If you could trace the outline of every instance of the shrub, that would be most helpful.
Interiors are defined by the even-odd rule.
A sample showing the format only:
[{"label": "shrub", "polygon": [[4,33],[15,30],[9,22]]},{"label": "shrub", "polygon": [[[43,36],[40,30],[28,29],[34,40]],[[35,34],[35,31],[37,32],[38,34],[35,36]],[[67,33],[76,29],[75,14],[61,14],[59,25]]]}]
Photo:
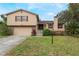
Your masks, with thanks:
[{"label": "shrub", "polygon": [[44,29],[43,32],[43,36],[48,36],[53,35],[53,32],[52,31],[48,29]]},{"label": "shrub", "polygon": [[79,22],[76,22],[74,18],[74,20],[72,19],[71,21],[66,24],[65,25],[65,33],[68,35],[72,35],[70,36],[75,35],[79,35],[79,24],[78,26]]},{"label": "shrub", "polygon": [[10,29],[8,27],[5,23],[0,23],[0,35],[3,36],[11,35]]},{"label": "shrub", "polygon": [[53,35],[65,35],[64,31],[53,31]]},{"label": "shrub", "polygon": [[32,31],[32,36],[36,36],[36,30],[34,28]]}]

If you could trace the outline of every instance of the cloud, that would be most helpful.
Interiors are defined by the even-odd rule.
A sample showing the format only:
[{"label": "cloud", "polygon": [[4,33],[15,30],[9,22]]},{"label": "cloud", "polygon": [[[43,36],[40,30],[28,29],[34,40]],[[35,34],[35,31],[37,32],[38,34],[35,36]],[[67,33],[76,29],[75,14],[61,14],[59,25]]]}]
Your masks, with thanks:
[{"label": "cloud", "polygon": [[56,15],[52,12],[48,12],[47,15],[49,16],[53,16]]},{"label": "cloud", "polygon": [[33,10],[32,9],[36,8],[36,5],[35,5],[31,3],[29,4],[28,5],[27,9],[29,10]]},{"label": "cloud", "polygon": [[[35,8],[37,12],[38,10],[41,11],[37,13],[39,14],[41,19],[43,20],[47,19],[45,20],[49,19],[47,20],[52,19],[53,19],[55,15],[59,12],[64,9],[65,5],[64,7],[64,4],[62,4],[56,3],[58,4],[55,3],[51,4],[53,3],[49,3],[41,4],[43,3],[39,4],[33,4],[35,3],[31,4],[28,4],[28,9],[31,10],[35,10]],[[43,11],[43,12],[42,13],[42,11]]]},{"label": "cloud", "polygon": [[56,7],[60,9],[61,9],[65,6],[62,4],[58,4],[60,3],[54,5],[56,6]]},{"label": "cloud", "polygon": [[53,4],[56,8],[58,10],[62,10],[67,9],[67,4],[61,3],[57,3]]},{"label": "cloud", "polygon": [[52,12],[49,12],[45,13],[39,16],[42,20],[53,20],[53,17],[56,15]]},{"label": "cloud", "polygon": [[39,8],[38,4],[36,4],[30,3],[32,4],[28,4],[28,8],[27,6],[28,10],[31,10],[37,8],[39,9],[40,7]]},{"label": "cloud", "polygon": [[[46,3],[42,4],[44,3],[30,3],[29,5],[28,3],[28,8],[29,10],[33,10],[35,8],[41,10],[47,10],[46,5]],[[48,5],[48,4],[47,3],[47,5]]]}]

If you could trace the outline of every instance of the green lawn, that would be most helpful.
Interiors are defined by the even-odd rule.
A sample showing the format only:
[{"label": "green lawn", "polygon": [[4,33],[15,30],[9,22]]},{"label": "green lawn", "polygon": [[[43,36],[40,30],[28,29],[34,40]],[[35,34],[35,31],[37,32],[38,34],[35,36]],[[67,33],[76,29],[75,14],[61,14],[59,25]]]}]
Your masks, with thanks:
[{"label": "green lawn", "polygon": [[0,36],[0,38],[6,37],[4,36]]},{"label": "green lawn", "polygon": [[58,55],[62,56],[61,55],[67,56],[65,55],[79,55],[79,38],[68,36],[54,36],[54,42],[52,45],[51,41],[51,37],[30,37],[26,39],[23,43],[19,45],[15,48],[8,52],[6,55],[16,55],[21,56],[19,55],[25,56],[29,55],[30,56],[34,55],[35,56],[46,56],[50,55],[55,56],[53,55],[60,56]]}]

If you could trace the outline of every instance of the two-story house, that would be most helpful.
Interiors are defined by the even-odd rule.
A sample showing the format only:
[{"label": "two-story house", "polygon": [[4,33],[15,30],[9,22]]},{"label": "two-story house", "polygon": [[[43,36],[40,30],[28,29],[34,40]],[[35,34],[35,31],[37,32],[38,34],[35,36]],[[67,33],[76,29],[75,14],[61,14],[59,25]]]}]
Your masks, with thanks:
[{"label": "two-story house", "polygon": [[[57,32],[58,31],[64,31],[64,27],[62,27],[62,26],[58,24],[58,21],[56,17],[54,21],[41,21],[39,20],[39,16],[37,14],[21,9],[18,10],[14,11],[4,15],[8,16],[7,17],[7,23],[8,27],[12,30],[14,36],[15,35],[22,35],[31,36],[32,34],[33,29],[35,29],[37,34],[39,34],[37,33],[45,28],[47,28],[53,30]],[[61,27],[61,28],[60,29],[60,27]]]},{"label": "two-story house", "polygon": [[8,27],[12,29],[13,35],[25,35],[30,36],[33,29],[35,29],[37,32],[37,25],[39,20],[38,15],[31,12],[24,10],[20,9],[15,11],[14,11],[7,14],[6,13],[7,17],[7,23]]}]

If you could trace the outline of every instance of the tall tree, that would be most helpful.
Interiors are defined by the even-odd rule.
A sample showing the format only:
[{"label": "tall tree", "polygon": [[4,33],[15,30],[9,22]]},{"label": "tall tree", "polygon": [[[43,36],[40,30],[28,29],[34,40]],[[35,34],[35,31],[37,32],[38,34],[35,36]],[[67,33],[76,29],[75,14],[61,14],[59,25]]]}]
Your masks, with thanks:
[{"label": "tall tree", "polygon": [[5,15],[1,15],[1,19],[2,18],[4,23],[6,24],[7,18]]},{"label": "tall tree", "polygon": [[59,17],[58,18],[60,23],[64,23],[65,25],[66,33],[71,34],[78,34],[79,32],[79,4],[70,3],[68,9],[59,13]]},{"label": "tall tree", "polygon": [[8,27],[6,23],[7,19],[8,18],[3,15],[1,15],[1,18],[4,20],[0,22],[0,35],[3,36],[11,35],[12,33],[10,29]]}]

